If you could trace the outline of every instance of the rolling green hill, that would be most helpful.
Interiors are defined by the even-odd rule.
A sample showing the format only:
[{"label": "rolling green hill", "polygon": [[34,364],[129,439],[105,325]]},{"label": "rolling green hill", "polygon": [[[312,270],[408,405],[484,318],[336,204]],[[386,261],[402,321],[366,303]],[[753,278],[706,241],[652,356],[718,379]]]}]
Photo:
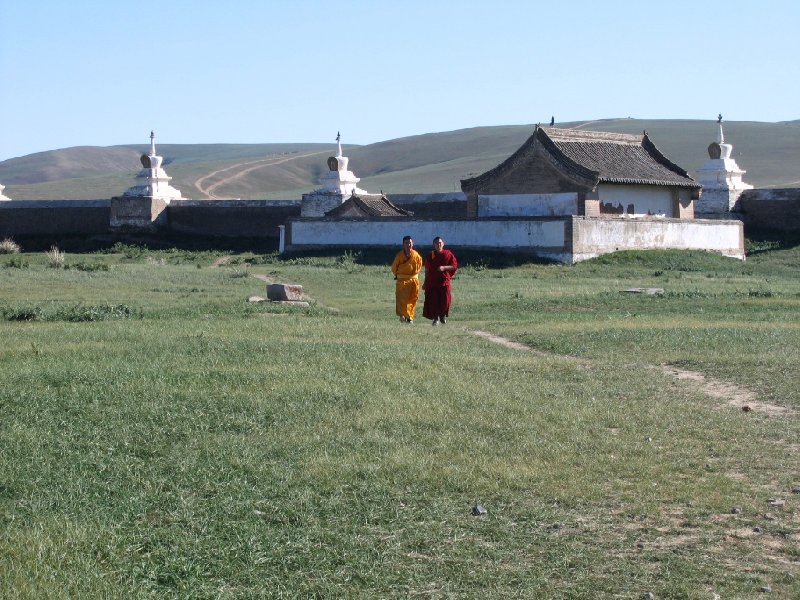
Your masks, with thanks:
[{"label": "rolling green hill", "polygon": [[[533,124],[509,126],[481,127],[401,138],[363,146],[347,146],[344,153],[350,157],[350,167],[361,180],[360,187],[375,192],[381,190],[388,194],[459,191],[459,180],[482,173],[503,161],[525,141],[534,128]],[[241,198],[292,199],[317,188],[320,176],[327,170],[325,158],[335,152],[334,144],[165,144],[157,146],[173,184],[188,198]],[[78,147],[38,153],[0,162],[0,182],[6,186],[5,194],[14,199],[82,199],[109,198],[132,186],[140,168],[139,155],[149,150],[147,144],[106,147]],[[746,172],[744,180],[758,187],[800,187],[800,120],[780,123],[746,122],[725,122],[725,139],[734,145],[734,158]],[[558,123],[559,127],[636,134],[645,129],[662,153],[694,175],[707,159],[706,147],[716,139],[717,130],[715,121],[675,120],[608,119],[597,121]]]}]

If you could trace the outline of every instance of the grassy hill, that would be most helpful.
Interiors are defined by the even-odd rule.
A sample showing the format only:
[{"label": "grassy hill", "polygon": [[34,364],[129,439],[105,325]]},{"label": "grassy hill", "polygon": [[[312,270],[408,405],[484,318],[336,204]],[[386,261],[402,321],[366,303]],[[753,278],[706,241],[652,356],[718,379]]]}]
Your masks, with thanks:
[{"label": "grassy hill", "polygon": [[[507,126],[481,127],[401,138],[363,146],[346,146],[345,152],[362,188],[387,193],[440,192],[460,190],[459,180],[491,169],[513,153],[531,134],[534,124]],[[165,144],[157,146],[175,186],[188,198],[255,198],[278,199],[296,198],[318,186],[319,178],[327,169],[325,159],[336,150],[333,144],[297,144]],[[77,147],[33,154],[0,162],[0,183],[6,184],[6,194],[15,199],[65,199],[110,198],[131,186],[140,168],[139,155],[149,150],[147,144],[108,147]],[[734,158],[746,172],[745,181],[759,187],[794,187],[800,184],[800,120],[780,123],[725,122],[726,140],[734,144]],[[648,132],[652,140],[668,157],[694,175],[707,159],[706,147],[716,138],[716,125],[713,121],[679,120],[608,119],[597,121],[558,123],[559,127],[626,133]]]}]

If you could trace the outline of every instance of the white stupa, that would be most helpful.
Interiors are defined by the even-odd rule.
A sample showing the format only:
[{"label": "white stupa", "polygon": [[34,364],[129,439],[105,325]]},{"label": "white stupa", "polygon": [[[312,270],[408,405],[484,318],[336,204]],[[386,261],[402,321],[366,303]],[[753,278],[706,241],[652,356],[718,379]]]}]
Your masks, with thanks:
[{"label": "white stupa", "polygon": [[739,168],[736,162],[732,157],[733,144],[725,143],[721,114],[718,119],[718,134],[717,141],[708,146],[709,159],[702,168],[698,170],[699,182],[703,187],[701,195],[695,204],[695,214],[721,214],[736,210],[738,200],[744,190],[753,189],[753,186],[743,182],[742,176],[746,171]]},{"label": "white stupa", "polygon": [[156,155],[154,137],[152,130],[150,136],[151,142],[149,154],[140,156],[143,168],[136,177],[137,184],[124,192],[122,197],[153,198],[163,199],[167,205],[171,199],[181,199],[181,192],[168,184],[171,179],[162,168],[163,157]]},{"label": "white stupa", "polygon": [[338,206],[353,195],[370,195],[367,191],[357,187],[359,180],[349,168],[349,158],[342,155],[341,135],[337,132],[337,155],[329,157],[327,163],[329,171],[320,178],[321,187],[308,194],[302,194],[301,217],[322,217],[329,211]]},{"label": "white stupa", "polygon": [[171,200],[181,199],[181,192],[169,185],[170,178],[162,168],[163,158],[156,154],[154,134],[151,130],[150,138],[151,142],[149,154],[140,156],[143,168],[136,177],[137,184],[125,191],[121,196],[111,198],[110,229],[118,230],[152,231],[166,227],[168,222],[167,208]]},{"label": "white stupa", "polygon": [[12,199],[8,197],[3,194],[3,189],[6,187],[1,184],[0,185],[0,201],[8,201]]}]

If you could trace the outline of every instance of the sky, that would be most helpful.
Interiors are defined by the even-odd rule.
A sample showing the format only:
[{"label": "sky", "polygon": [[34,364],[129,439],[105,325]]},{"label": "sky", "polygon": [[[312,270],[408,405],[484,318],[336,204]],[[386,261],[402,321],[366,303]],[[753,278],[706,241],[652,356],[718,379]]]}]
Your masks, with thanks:
[{"label": "sky", "polygon": [[643,2],[604,0],[440,0],[389,2],[378,0],[260,0],[129,2],[110,0],[0,0],[0,160],[63,147],[146,144],[153,129],[158,143],[334,143],[338,131],[344,144],[366,144],[408,136],[481,126],[514,125],[627,117],[647,119],[715,119],[720,112],[727,121],[780,121],[800,119],[800,3],[795,0],[755,0]]}]

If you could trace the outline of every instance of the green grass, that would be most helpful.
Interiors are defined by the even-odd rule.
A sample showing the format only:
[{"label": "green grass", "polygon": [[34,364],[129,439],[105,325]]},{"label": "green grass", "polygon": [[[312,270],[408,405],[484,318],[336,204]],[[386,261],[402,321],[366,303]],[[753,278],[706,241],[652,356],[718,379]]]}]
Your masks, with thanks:
[{"label": "green grass", "polygon": [[[4,267],[16,257],[0,255],[0,307],[4,316],[31,310],[42,319],[0,321],[0,597],[10,598],[637,598],[650,591],[658,598],[753,598],[768,584],[776,598],[796,598],[800,592],[800,497],[790,491],[800,484],[798,369],[800,338],[800,247],[765,248],[744,263],[704,253],[661,252],[625,253],[572,266],[524,263],[503,255],[461,254],[451,321],[445,327],[401,326],[393,315],[393,283],[387,266],[392,254],[236,255],[228,267],[210,268],[218,254],[119,246],[111,253],[66,256],[66,264],[84,268],[48,269],[44,253],[21,254],[27,268]],[[764,403],[794,410],[781,416],[742,409],[653,367],[664,362],[749,388]],[[247,296],[264,293],[262,280],[240,275],[247,272],[302,285],[313,301],[309,309],[245,303]],[[544,353],[515,350],[474,335],[477,330],[503,335]],[[664,296],[623,295],[622,288],[663,286]],[[488,508],[484,517],[469,514],[476,501]],[[73,320],[87,312],[111,318]],[[786,499],[783,508],[768,505],[769,498]]]}]

